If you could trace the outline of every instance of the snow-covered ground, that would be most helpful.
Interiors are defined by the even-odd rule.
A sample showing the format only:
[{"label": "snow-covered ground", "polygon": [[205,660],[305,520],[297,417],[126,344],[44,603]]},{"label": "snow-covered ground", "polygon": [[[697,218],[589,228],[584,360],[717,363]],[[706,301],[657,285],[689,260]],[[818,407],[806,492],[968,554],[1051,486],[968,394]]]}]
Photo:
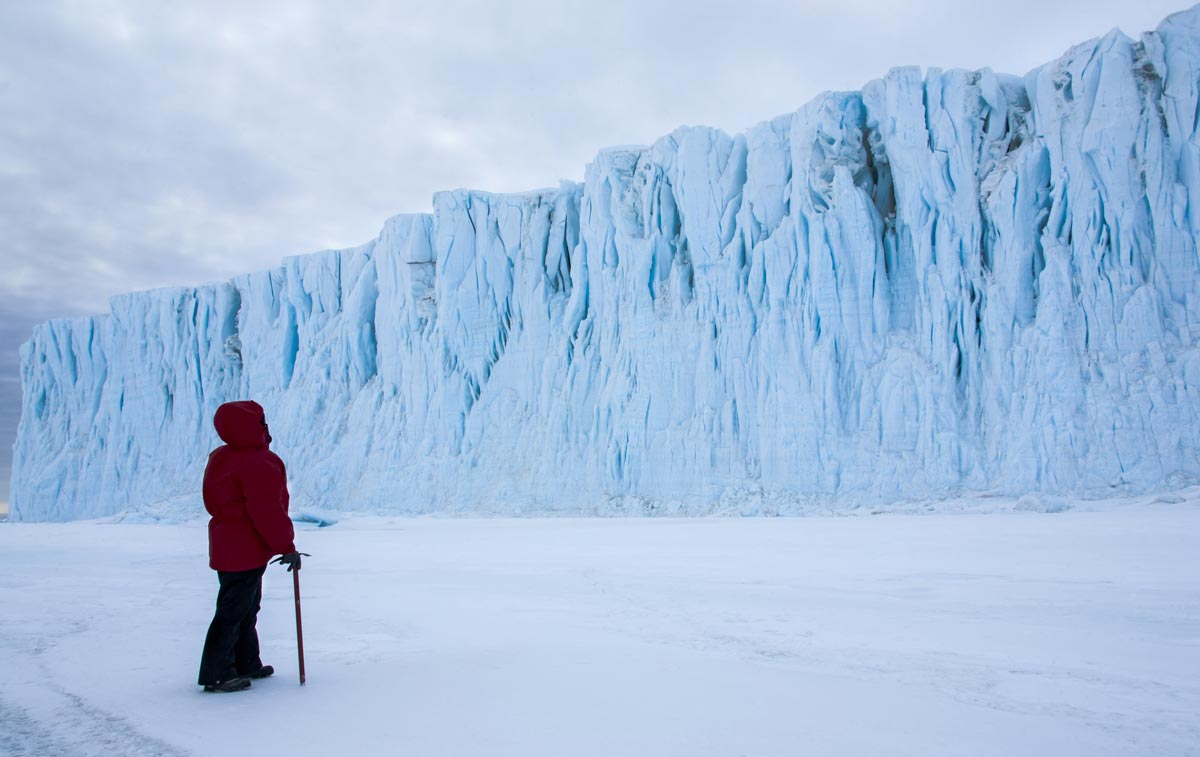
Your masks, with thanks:
[{"label": "snow-covered ground", "polygon": [[1200,492],[1175,501],[1080,506],[1061,513],[1006,512],[781,519],[553,520],[348,519],[326,529],[303,525],[297,543],[313,555],[302,572],[309,685],[297,686],[290,579],[281,569],[269,571],[260,623],[265,659],[280,672],[244,694],[204,695],[193,683],[217,582],[207,567],[204,524],[152,525],[102,523],[0,524],[0,753],[20,755],[114,754],[459,755],[1196,755],[1200,747]]}]

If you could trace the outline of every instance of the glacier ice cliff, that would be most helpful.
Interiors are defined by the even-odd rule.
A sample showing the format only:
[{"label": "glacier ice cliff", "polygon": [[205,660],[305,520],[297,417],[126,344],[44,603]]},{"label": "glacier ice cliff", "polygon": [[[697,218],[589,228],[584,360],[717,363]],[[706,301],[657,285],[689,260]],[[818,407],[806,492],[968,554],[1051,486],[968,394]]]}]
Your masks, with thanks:
[{"label": "glacier ice cliff", "polygon": [[1115,30],[1020,78],[984,71],[896,69],[857,92],[823,94],[800,110],[733,136],[708,128],[682,128],[649,147],[606,149],[587,168],[584,183],[510,196],[458,190],[435,195],[432,214],[397,216],[363,247],[289,258],[280,268],[213,285],[119,295],[106,316],[43,323],[22,350],[23,412],[14,456],[12,518],[30,520],[102,516],[153,503],[194,502],[206,454],[218,443],[209,419],[221,401],[253,397],[265,406],[299,506],[406,513],[631,513],[784,512],[814,501],[840,506],[972,493],[1105,495],[1200,481],[1200,139],[1200,9],[1193,8],[1135,41]]}]

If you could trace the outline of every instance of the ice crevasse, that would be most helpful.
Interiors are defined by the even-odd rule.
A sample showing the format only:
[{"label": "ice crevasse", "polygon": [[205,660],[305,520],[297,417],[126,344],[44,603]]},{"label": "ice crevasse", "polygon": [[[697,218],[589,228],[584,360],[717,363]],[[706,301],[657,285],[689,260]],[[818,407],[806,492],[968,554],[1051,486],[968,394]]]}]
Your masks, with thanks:
[{"label": "ice crevasse", "polygon": [[299,506],[400,513],[568,514],[790,512],[815,502],[837,507],[973,493],[1099,495],[1166,488],[1200,480],[1200,138],[1200,9],[1192,9],[1134,40],[1115,30],[1020,78],[984,71],[896,69],[857,92],[825,93],[799,110],[732,136],[709,128],[681,128],[649,147],[604,149],[587,168],[584,183],[522,194],[438,193],[431,214],[397,215],[365,246],[289,258],[279,268],[216,284],[118,295],[106,315],[42,323],[22,350],[23,409],[14,456],[11,518],[25,520],[95,517],[146,506],[193,508],[207,452],[217,444],[211,414],[223,401],[253,397],[265,406]]}]

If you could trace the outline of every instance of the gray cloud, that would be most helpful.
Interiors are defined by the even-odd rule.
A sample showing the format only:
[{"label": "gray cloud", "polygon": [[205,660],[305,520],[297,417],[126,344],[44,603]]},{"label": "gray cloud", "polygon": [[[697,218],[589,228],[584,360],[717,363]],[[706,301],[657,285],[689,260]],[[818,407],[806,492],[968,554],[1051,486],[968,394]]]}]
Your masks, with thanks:
[{"label": "gray cloud", "polygon": [[103,311],[112,294],[157,286],[200,283],[274,265],[282,256],[367,241],[394,212],[428,210],[433,191],[462,187],[514,192],[582,178],[585,164],[604,146],[648,142],[682,124],[707,124],[734,131],[798,107],[824,89],[854,89],[896,65],[963,67],[1022,73],[1117,25],[1134,35],[1184,6],[1178,2],[1110,0],[968,4],[953,0],[915,0],[904,5],[842,0],[657,3],[635,0],[603,2],[214,2],[198,3],[50,1],[0,4],[0,242],[6,275],[0,285],[0,499],[6,499],[8,447],[16,432],[16,348],[39,319]]}]

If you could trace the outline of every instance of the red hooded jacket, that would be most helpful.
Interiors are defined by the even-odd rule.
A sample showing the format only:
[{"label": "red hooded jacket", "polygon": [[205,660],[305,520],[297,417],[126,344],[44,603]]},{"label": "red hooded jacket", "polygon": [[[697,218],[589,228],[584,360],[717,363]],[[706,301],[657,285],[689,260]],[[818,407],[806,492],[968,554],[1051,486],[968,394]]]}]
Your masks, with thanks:
[{"label": "red hooded jacket", "polygon": [[289,497],[286,485],[286,471],[283,461],[268,449],[270,439],[262,406],[252,401],[238,401],[220,405],[214,416],[214,425],[219,436],[226,444],[210,453],[203,480],[203,497],[206,510],[212,516],[209,525],[210,568],[220,571],[245,571],[265,566],[274,555],[295,552],[293,526],[288,514]]}]

